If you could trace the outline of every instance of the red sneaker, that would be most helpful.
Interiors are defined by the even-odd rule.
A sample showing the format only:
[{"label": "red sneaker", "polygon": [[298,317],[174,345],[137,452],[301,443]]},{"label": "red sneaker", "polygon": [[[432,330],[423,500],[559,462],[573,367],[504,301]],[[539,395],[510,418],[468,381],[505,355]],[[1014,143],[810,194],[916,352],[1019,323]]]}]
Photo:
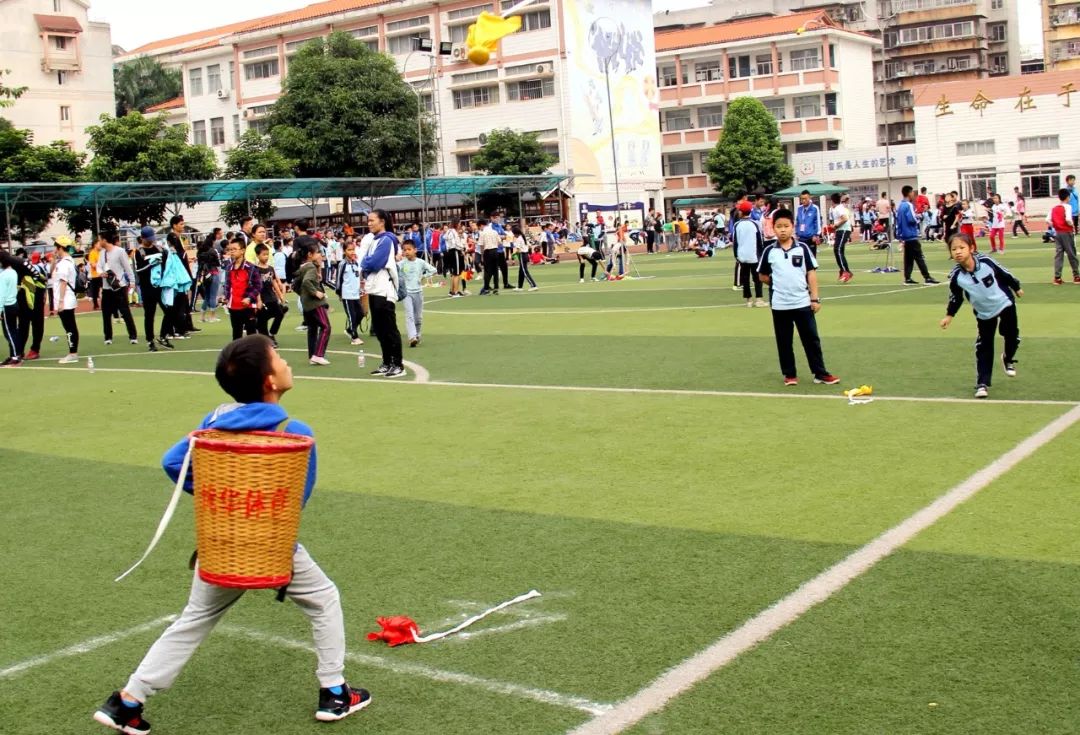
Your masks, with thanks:
[{"label": "red sneaker", "polygon": [[798,381],[797,377],[784,377],[784,386],[798,386]]},{"label": "red sneaker", "polygon": [[1076,284],[1080,284],[1080,275],[1074,275],[1073,279],[1073,283]]},{"label": "red sneaker", "polygon": [[1055,277],[1052,282],[1052,285],[1058,286],[1063,285],[1063,280],[1059,277]]},{"label": "red sneaker", "polygon": [[813,383],[817,384],[834,385],[840,382],[839,378],[831,374],[826,373],[826,374],[819,376],[815,376]]},{"label": "red sneaker", "polygon": [[26,353],[24,360],[28,361],[35,360],[39,359],[40,356],[38,351],[31,350]]}]

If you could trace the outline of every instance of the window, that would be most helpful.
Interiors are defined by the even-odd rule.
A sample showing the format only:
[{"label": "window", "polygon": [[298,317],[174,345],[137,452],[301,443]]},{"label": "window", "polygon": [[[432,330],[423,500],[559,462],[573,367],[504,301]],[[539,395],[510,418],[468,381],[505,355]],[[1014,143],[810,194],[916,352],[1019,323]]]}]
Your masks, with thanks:
[{"label": "window", "polygon": [[210,120],[210,141],[212,146],[223,146],[225,143],[225,137],[224,118],[218,117]]},{"label": "window", "polygon": [[917,75],[925,75],[934,74],[937,68],[934,59],[927,59],[913,62],[912,67],[913,74]]},{"label": "window", "polygon": [[206,132],[206,125],[205,121],[194,121],[192,124],[192,129],[193,143],[196,145],[206,145],[207,141]]},{"label": "window", "polygon": [[665,167],[664,176],[673,176],[690,175],[694,173],[694,162],[692,153],[679,153],[675,154],[668,154],[664,157]]},{"label": "window", "polygon": [[699,62],[695,64],[695,81],[700,82],[720,81],[723,77],[722,75],[721,62],[718,60],[713,61]]},{"label": "window", "polygon": [[279,72],[279,64],[277,59],[273,59],[265,61],[249,64],[245,64],[245,80],[252,80],[263,79],[278,76]]},{"label": "window", "polygon": [[913,96],[910,90],[891,93],[885,96],[885,109],[888,111],[900,111],[912,109],[913,103]]},{"label": "window", "polygon": [[447,15],[448,20],[455,20],[470,19],[479,16],[483,11],[492,12],[494,7],[492,4],[486,4],[463,8],[449,11]]},{"label": "window", "polygon": [[526,80],[507,84],[507,95],[508,101],[524,101],[540,99],[554,95],[554,79],[536,79],[534,80]]},{"label": "window", "polygon": [[823,148],[823,141],[811,141],[809,142],[804,142],[796,143],[794,149],[795,154],[822,152]]},{"label": "window", "polygon": [[755,59],[756,65],[756,74],[759,76],[773,75],[772,54],[766,54],[764,55],[757,55]]},{"label": "window", "polygon": [[969,37],[975,35],[975,26],[973,21],[964,21],[937,25],[900,29],[899,40],[900,45],[923,43],[930,41],[955,38]]},{"label": "window", "polygon": [[230,60],[229,65],[229,82],[231,86],[236,79],[235,68],[235,62]]},{"label": "window", "polygon": [[738,56],[730,56],[728,60],[728,67],[729,78],[743,78],[751,76],[750,55],[740,55]]},{"label": "window", "polygon": [[203,72],[202,68],[189,70],[189,87],[188,92],[189,96],[199,96],[203,94]]},{"label": "window", "polygon": [[1003,8],[1004,0],[992,0],[991,4],[991,8],[995,10],[999,10]]},{"label": "window", "polygon": [[421,105],[424,111],[428,113],[434,113],[434,108],[433,95],[430,93],[421,93],[420,100]]},{"label": "window", "polygon": [[453,93],[453,103],[455,109],[463,109],[484,106],[499,103],[498,86],[489,86],[463,90],[455,90]]},{"label": "window", "polygon": [[558,129],[544,129],[546,130],[528,131],[530,134],[535,135],[539,140],[558,138]]},{"label": "window", "polygon": [[473,154],[456,154],[458,173],[469,173],[474,171],[473,158]]},{"label": "window", "polygon": [[521,31],[525,32],[551,28],[551,15],[549,9],[542,9],[526,13],[521,15],[522,21]]},{"label": "window", "polygon": [[269,104],[265,104],[248,108],[249,117],[263,117],[269,115],[272,110],[273,105]]},{"label": "window", "polygon": [[68,38],[63,36],[53,36],[54,46],[57,50],[66,50],[67,48]]},{"label": "window", "polygon": [[498,69],[488,69],[486,70],[468,73],[456,74],[452,75],[451,80],[451,84],[456,85],[473,83],[498,78]]},{"label": "window", "polygon": [[60,120],[62,122],[71,122],[71,110],[70,106],[60,106],[59,110]]},{"label": "window", "polygon": [[366,47],[371,51],[377,53],[379,52],[379,39],[372,39],[364,42]]},{"label": "window", "polygon": [[723,115],[724,109],[722,105],[717,105],[713,106],[703,107],[697,109],[698,123],[698,127],[703,128],[718,127],[722,127],[723,123]]},{"label": "window", "polygon": [[516,66],[506,67],[504,72],[506,77],[521,76],[533,76],[537,74],[537,66],[544,65],[551,66],[552,62],[548,60],[542,62],[525,64]]},{"label": "window", "polygon": [[833,42],[828,45],[829,50],[830,68],[837,68],[837,55],[836,46]]},{"label": "window", "polygon": [[821,67],[821,63],[818,48],[795,50],[790,53],[792,71],[797,71],[817,69]]},{"label": "window", "polygon": [[817,95],[806,95],[793,98],[794,114],[795,118],[821,117],[821,98]]},{"label": "window", "polygon": [[233,127],[234,143],[239,143],[242,134],[241,131],[240,117],[237,113],[232,119]]},{"label": "window", "polygon": [[1055,163],[1048,163],[1028,166],[1020,166],[1021,190],[1024,196],[1030,198],[1046,198],[1052,196],[1060,187],[1061,176],[1060,165]]},{"label": "window", "polygon": [[825,114],[828,116],[837,116],[837,97],[836,93],[825,93]]},{"label": "window", "polygon": [[972,59],[970,56],[960,56],[958,57],[949,57],[946,61],[946,67],[950,70],[967,70],[973,68]]},{"label": "window", "polygon": [[885,49],[892,49],[898,45],[898,35],[896,31],[886,31],[883,35],[883,41]]},{"label": "window", "polygon": [[58,13],[62,12],[62,4],[61,0],[53,0],[52,4],[54,13]]},{"label": "window", "polygon": [[960,184],[960,191],[962,198],[983,200],[987,199],[991,191],[997,191],[996,178],[996,169],[978,169],[974,170],[961,170],[957,172]]},{"label": "window", "polygon": [[680,109],[669,110],[664,113],[664,131],[671,132],[689,129],[693,127],[690,110],[685,108]]},{"label": "window", "polygon": [[888,126],[888,133],[886,133],[886,126],[882,125],[878,125],[878,137],[879,145],[883,145],[886,141],[894,143],[898,142],[914,140],[915,136],[915,126],[914,122],[907,122],[903,123],[893,123]]},{"label": "window", "polygon": [[246,51],[243,52],[243,59],[250,59],[268,56],[275,56],[278,52],[278,48],[276,45],[272,45]]},{"label": "window", "polygon": [[378,35],[378,26],[369,26],[349,31],[353,38],[364,38],[369,36]]},{"label": "window", "polygon": [[[296,53],[305,45],[314,41],[321,41],[321,37],[313,37],[289,42],[285,44],[285,51],[286,55],[291,55]],[[358,32],[354,31],[352,32],[354,35]]]},{"label": "window", "polygon": [[430,30],[424,29],[409,34],[391,37],[387,38],[387,49],[389,53],[398,55],[407,54],[413,50],[414,38],[430,38]]},{"label": "window", "polygon": [[57,82],[58,86],[64,86],[67,80],[67,71],[62,70],[57,72]]},{"label": "window", "polygon": [[763,101],[766,108],[773,116],[778,121],[786,119],[786,99],[768,98]]},{"label": "window", "polygon": [[248,130],[254,131],[260,135],[268,135],[270,131],[270,122],[269,118],[264,118],[260,119],[252,120],[248,122]]},{"label": "window", "polygon": [[215,94],[222,89],[221,66],[218,64],[206,67],[206,73],[207,89],[209,94]]},{"label": "window", "polygon": [[419,16],[403,20],[395,21],[387,24],[386,29],[388,33],[430,25],[430,16]]},{"label": "window", "polygon": [[987,26],[987,33],[988,37],[991,42],[1002,42],[1007,40],[1007,23],[994,23]]},{"label": "window", "polygon": [[688,78],[688,65],[681,65],[681,80],[678,78],[675,65],[667,65],[660,68],[658,72],[658,80],[661,87],[670,87],[680,83],[686,85]]},{"label": "window", "polygon": [[1058,135],[1046,135],[1042,136],[1026,137],[1019,139],[1019,152],[1026,152],[1044,150],[1056,150],[1060,149],[1060,140]]},{"label": "window", "polygon": [[558,163],[560,159],[560,150],[558,144],[554,144],[550,145],[546,145],[542,146],[543,150],[546,154],[551,155],[555,159],[555,163]]},{"label": "window", "polygon": [[956,143],[957,156],[990,155],[995,154],[995,140],[981,140],[979,141],[962,141]]},{"label": "window", "polygon": [[1008,53],[992,54],[989,57],[990,75],[1007,75],[1009,71]]},{"label": "window", "polygon": [[907,71],[906,62],[898,61],[896,62],[887,62],[885,65],[885,75],[887,79],[893,79],[907,75]]},{"label": "window", "polygon": [[462,25],[449,26],[448,40],[452,43],[457,44],[463,44],[467,40],[469,24],[464,24]]}]

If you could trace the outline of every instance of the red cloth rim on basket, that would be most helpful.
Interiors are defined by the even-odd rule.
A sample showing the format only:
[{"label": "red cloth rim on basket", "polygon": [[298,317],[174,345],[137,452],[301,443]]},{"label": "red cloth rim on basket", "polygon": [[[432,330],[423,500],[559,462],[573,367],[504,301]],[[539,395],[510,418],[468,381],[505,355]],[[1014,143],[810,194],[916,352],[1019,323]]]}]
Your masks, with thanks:
[{"label": "red cloth rim on basket", "polygon": [[204,582],[222,587],[250,589],[270,589],[283,587],[291,581],[291,575],[260,577],[216,574],[205,572],[200,568],[199,575]]},{"label": "red cloth rim on basket", "polygon": [[[242,454],[267,454],[288,453],[298,451],[298,446],[267,445],[251,444],[226,440],[202,438],[202,434],[213,433],[228,433],[223,430],[213,429],[206,429],[193,432],[189,435],[202,447],[218,451],[224,451]],[[244,431],[246,435],[269,436],[293,440],[298,444],[309,450],[314,446],[314,439],[307,436],[282,432],[252,431]]]}]

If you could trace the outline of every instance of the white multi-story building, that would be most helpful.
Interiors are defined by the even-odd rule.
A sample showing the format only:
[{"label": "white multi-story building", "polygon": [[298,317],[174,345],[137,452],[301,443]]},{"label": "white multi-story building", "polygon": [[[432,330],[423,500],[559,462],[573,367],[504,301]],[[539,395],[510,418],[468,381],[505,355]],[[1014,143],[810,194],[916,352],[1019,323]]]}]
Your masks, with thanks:
[{"label": "white multi-story building", "polygon": [[1028,213],[1038,215],[1046,213],[1068,174],[1080,175],[1080,74],[1080,69],[986,79],[977,84],[958,82],[918,87],[914,94],[919,184],[938,194],[956,189],[963,198],[983,200],[992,192],[998,192],[1008,202],[1017,186],[1028,201]]},{"label": "white multi-story building", "polygon": [[776,119],[787,155],[870,147],[875,145],[875,121],[872,55],[879,42],[870,36],[838,27],[824,13],[812,12],[738,21],[732,23],[656,33],[656,41],[666,198],[671,199],[715,194],[704,168],[704,161],[721,136],[729,101],[740,96],[758,97]]},{"label": "white multi-story building", "polygon": [[2,113],[17,127],[33,131],[35,144],[42,145],[58,140],[67,142],[75,151],[85,151],[87,140],[86,127],[99,123],[100,115],[115,113],[111,34],[109,24],[89,21],[87,15],[89,3],[78,0],[0,0],[0,68],[11,71],[3,76],[5,86],[28,88],[24,95]]},{"label": "white multi-story building", "polygon": [[[572,190],[579,208],[584,204],[612,205],[617,201],[610,129],[614,127],[621,198],[648,206],[658,201],[662,185],[656,100],[651,4],[648,0],[542,0],[524,11],[522,30],[503,39],[488,65],[474,66],[465,60],[464,43],[468,27],[483,10],[500,12],[499,3],[478,1],[441,4],[420,0],[331,0],[289,12],[155,42],[133,50],[117,61],[148,55],[182,71],[185,97],[166,106],[166,113],[189,124],[193,142],[211,145],[221,157],[247,129],[266,130],[270,110],[280,94],[291,58],[306,41],[340,30],[395,58],[405,79],[416,88],[435,121],[440,148],[435,172],[451,175],[472,173],[474,156],[491,130],[503,127],[536,132],[547,150],[560,159],[552,171],[576,175]],[[436,51],[444,41],[452,46],[451,56],[413,52],[415,37],[431,38]],[[605,59],[609,64],[613,126],[609,125]]]}]

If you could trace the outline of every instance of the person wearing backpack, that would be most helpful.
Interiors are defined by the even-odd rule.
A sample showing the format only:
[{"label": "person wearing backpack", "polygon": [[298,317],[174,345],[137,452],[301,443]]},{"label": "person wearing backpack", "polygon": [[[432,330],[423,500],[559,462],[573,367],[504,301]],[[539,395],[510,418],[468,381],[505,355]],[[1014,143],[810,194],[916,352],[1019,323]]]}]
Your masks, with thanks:
[{"label": "person wearing backpack", "polygon": [[156,244],[157,235],[153,227],[145,226],[140,230],[140,245],[135,252],[135,273],[137,278],[144,311],[144,331],[149,351],[156,352],[154,323],[158,305],[162,310],[162,319],[160,327],[160,337],[156,340],[158,345],[168,349],[175,349],[167,336],[172,333],[173,327],[172,308],[161,301],[161,277],[168,254]]},{"label": "person wearing backpack", "polygon": [[25,352],[24,360],[38,360],[44,331],[45,309],[48,289],[48,269],[42,261],[40,253],[33,253],[28,264],[29,274],[24,276],[22,284],[26,292],[26,297],[30,309],[29,322],[21,327],[23,331],[22,342],[24,349],[29,338],[31,347]]}]

